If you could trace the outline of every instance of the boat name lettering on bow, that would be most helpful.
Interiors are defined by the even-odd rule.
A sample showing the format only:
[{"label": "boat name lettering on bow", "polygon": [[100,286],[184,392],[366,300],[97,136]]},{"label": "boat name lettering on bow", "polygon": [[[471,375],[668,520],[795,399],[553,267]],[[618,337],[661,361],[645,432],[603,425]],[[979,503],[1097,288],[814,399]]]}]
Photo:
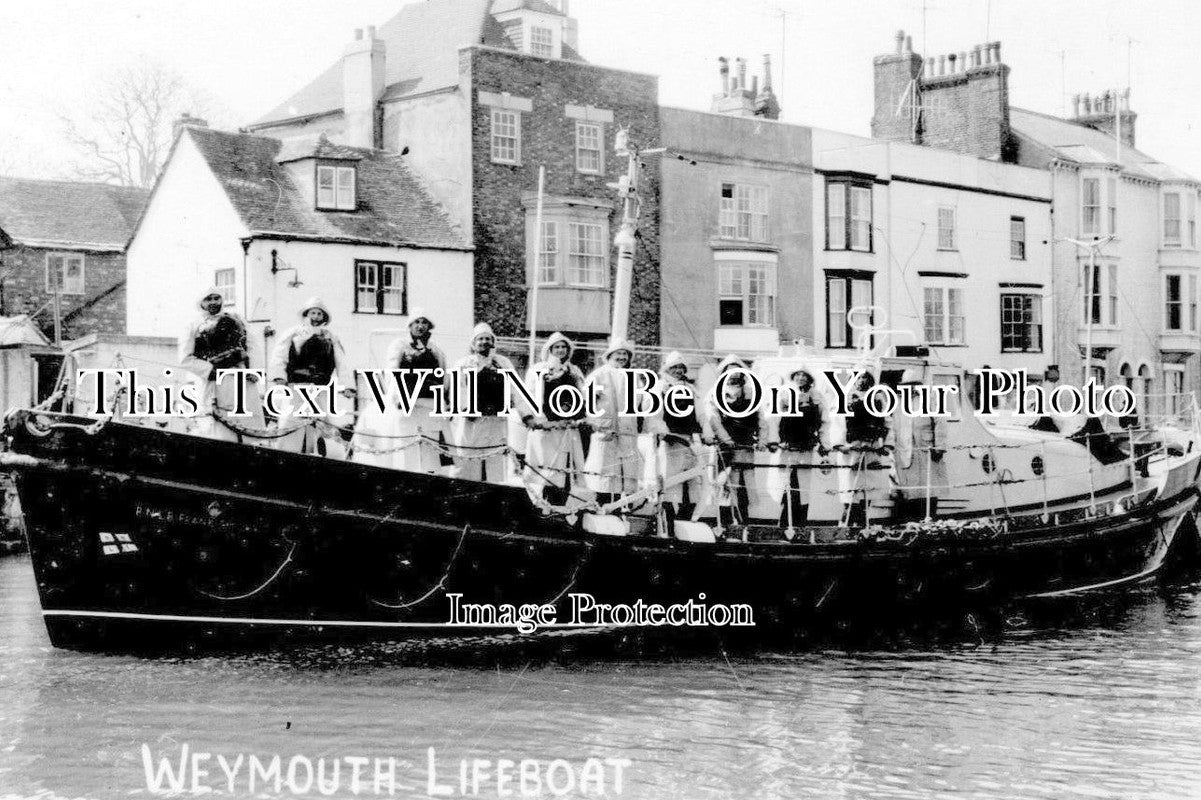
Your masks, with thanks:
[{"label": "boat name lettering on bow", "polygon": [[634,763],[628,758],[589,756],[573,759],[544,759],[524,757],[459,758],[456,765],[441,764],[435,747],[428,747],[423,758],[385,757],[361,755],[320,756],[243,753],[231,754],[198,751],[186,742],[180,745],[178,754],[156,754],[148,743],[141,744],[143,775],[147,792],[153,796],[191,796],[216,793],[235,795],[271,795],[369,797],[417,796],[423,783],[426,797],[500,796],[505,797],[592,797],[623,796],[626,783],[626,771]]}]

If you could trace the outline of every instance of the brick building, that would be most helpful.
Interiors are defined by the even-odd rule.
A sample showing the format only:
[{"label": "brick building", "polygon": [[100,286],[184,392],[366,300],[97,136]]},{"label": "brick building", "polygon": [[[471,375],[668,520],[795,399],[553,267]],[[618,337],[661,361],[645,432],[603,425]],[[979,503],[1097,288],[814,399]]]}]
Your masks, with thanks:
[{"label": "brick building", "polygon": [[[874,59],[875,110],[871,131],[876,136],[1037,168],[1049,172],[1053,212],[1049,243],[1052,249],[1055,328],[1054,354],[1066,378],[1079,379],[1087,372],[1111,383],[1120,381],[1149,398],[1151,411],[1173,413],[1182,409],[1180,394],[1201,387],[1201,319],[1200,315],[1201,249],[1196,230],[1200,180],[1137,149],[1135,131],[1137,115],[1130,107],[1129,92],[1076,95],[1071,119],[1009,106],[1008,96],[1009,67],[1002,62],[1000,42],[989,42],[961,52],[922,58],[902,32],[897,34],[895,52]],[[1095,251],[1096,269],[1089,267]]]},{"label": "brick building", "polygon": [[145,190],[108,184],[0,178],[0,316],[30,314],[50,338],[54,332],[53,288],[58,284],[62,339],[71,339],[95,332],[124,333],[125,324],[126,245],[147,198]]},{"label": "brick building", "polygon": [[[338,142],[383,148],[404,160],[475,246],[474,312],[477,319],[490,321],[501,336],[528,335],[536,251],[542,253],[537,330],[541,335],[559,329],[580,340],[599,342],[608,336],[613,278],[612,238],[618,222],[615,192],[606,185],[616,181],[627,165],[612,155],[616,130],[628,127],[631,140],[649,148],[660,144],[657,77],[588,64],[576,51],[576,28],[563,0],[431,0],[406,6],[385,25],[359,32],[341,60],[249,128],[282,140],[322,132]],[[631,333],[642,345],[659,343],[658,187],[654,164],[646,171],[631,316]],[[542,231],[534,231],[539,167],[546,172]]]}]

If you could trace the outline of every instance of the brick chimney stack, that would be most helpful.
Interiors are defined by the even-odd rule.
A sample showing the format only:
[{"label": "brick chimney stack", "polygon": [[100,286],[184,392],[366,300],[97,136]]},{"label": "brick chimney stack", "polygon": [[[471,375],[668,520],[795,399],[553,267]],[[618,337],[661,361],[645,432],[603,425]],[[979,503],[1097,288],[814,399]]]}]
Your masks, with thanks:
[{"label": "brick chimney stack", "polygon": [[[1016,147],[1009,120],[1008,78],[1009,68],[1001,61],[1000,42],[986,42],[961,51],[925,58],[913,53],[910,39],[900,30],[896,37],[896,52],[874,58],[876,110],[872,122],[873,136],[898,141],[909,141],[994,160],[1011,161],[1016,157]],[[916,127],[910,109],[917,107],[918,117]]]},{"label": "brick chimney stack", "polygon": [[769,119],[778,119],[780,111],[778,102],[772,90],[770,71],[770,58],[764,55],[764,78],[761,86],[758,76],[753,77],[748,85],[746,60],[740,57],[735,59],[735,71],[731,76],[729,60],[725,56],[718,58],[721,80],[721,93],[714,95],[711,106],[711,112],[727,115],[752,117],[756,116]]},{"label": "brick chimney stack", "polygon": [[183,112],[173,123],[173,139],[178,137],[183,128],[188,127],[200,127],[207,128],[208,124],[207,120],[194,116],[187,112]]},{"label": "brick chimney stack", "polygon": [[[913,128],[910,115],[902,108],[898,115],[898,111],[911,88],[911,83],[920,76],[923,62],[921,56],[912,52],[911,40],[907,39],[904,31],[898,30],[895,37],[895,53],[877,56],[873,61],[874,77],[875,110],[871,123],[871,136],[896,141],[911,141]],[[908,101],[920,102],[920,92],[917,98],[909,96]]]},{"label": "brick chimney stack", "polygon": [[1107,91],[1098,95],[1094,98],[1087,94],[1073,96],[1073,116],[1071,121],[1103,132],[1111,136],[1114,135],[1116,119],[1120,112],[1122,143],[1130,147],[1135,147],[1135,126],[1137,114],[1130,109],[1130,88],[1119,94],[1112,91]]},{"label": "brick chimney stack", "polygon": [[365,29],[355,29],[355,39],[346,47],[342,63],[342,75],[344,128],[343,141],[352,147],[377,148],[381,147],[378,104],[385,87],[385,42],[377,38],[374,26],[370,26]]}]

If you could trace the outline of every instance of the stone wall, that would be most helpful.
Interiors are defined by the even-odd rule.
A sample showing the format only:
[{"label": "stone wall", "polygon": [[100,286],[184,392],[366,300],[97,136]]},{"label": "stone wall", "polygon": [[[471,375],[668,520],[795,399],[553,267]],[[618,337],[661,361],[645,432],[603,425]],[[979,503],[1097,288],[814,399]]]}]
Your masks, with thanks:
[{"label": "stone wall", "polygon": [[[124,253],[98,252],[84,252],[84,295],[61,295],[62,333],[63,339],[75,339],[91,333],[124,333],[126,325],[125,283],[126,277],[126,257]],[[0,317],[34,312],[41,308],[35,319],[47,336],[52,338],[54,325],[52,294],[47,292],[46,256],[55,250],[19,246],[0,252],[0,257],[9,273],[3,284],[3,306],[0,310]]]}]

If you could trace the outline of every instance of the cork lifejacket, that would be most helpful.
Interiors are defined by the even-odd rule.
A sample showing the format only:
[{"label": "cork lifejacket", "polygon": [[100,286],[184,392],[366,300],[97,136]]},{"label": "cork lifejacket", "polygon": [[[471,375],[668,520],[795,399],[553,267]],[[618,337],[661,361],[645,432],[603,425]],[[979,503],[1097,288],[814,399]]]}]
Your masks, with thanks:
[{"label": "cork lifejacket", "polygon": [[228,313],[221,312],[209,323],[202,326],[196,333],[193,352],[194,357],[210,362],[214,367],[207,379],[215,380],[217,370],[241,367],[246,362],[246,336],[245,329],[239,321]]},{"label": "cork lifejacket", "polygon": [[335,357],[333,340],[327,336],[314,335],[307,338],[299,347],[293,342],[290,352],[286,372],[288,383],[308,383],[322,385],[328,384],[332,378],[335,370]]},{"label": "cork lifejacket", "polygon": [[[399,370],[433,370],[442,367],[433,349],[425,348],[418,350],[410,346],[402,351],[398,366]],[[428,375],[420,389],[413,397],[424,399],[434,398],[434,388],[441,382],[432,375]],[[410,393],[414,392],[420,380],[420,373],[411,373],[404,376],[403,381]]]},{"label": "cork lifejacket", "polygon": [[797,410],[801,416],[784,416],[780,418],[779,431],[780,443],[789,449],[801,451],[810,451],[817,447],[820,442],[822,419],[820,406],[810,399],[798,403]]}]

